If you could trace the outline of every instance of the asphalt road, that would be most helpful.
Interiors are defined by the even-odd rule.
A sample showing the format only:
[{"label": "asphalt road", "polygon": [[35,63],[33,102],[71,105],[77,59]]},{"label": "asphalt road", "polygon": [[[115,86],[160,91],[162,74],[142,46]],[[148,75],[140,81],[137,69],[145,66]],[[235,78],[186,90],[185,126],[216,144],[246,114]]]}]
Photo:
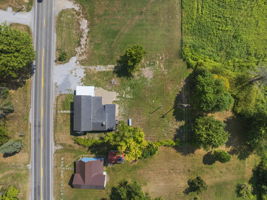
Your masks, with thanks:
[{"label": "asphalt road", "polygon": [[31,200],[53,200],[52,181],[53,173],[52,168],[53,154],[52,150],[53,144],[53,92],[52,75],[54,59],[54,0],[44,0],[41,2],[35,2],[34,10],[34,16],[35,24],[33,32],[34,32],[34,39],[36,54],[36,67],[33,79],[32,98],[32,142],[31,173],[32,181]]}]

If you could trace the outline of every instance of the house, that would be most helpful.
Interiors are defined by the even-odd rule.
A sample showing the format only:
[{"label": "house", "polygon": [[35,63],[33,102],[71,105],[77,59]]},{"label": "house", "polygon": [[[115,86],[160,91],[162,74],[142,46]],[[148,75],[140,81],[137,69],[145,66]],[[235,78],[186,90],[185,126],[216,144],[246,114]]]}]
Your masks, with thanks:
[{"label": "house", "polygon": [[76,132],[98,132],[113,131],[116,126],[115,114],[116,110],[115,104],[110,104],[102,105],[102,97],[94,96],[94,87],[90,86],[77,86],[76,90],[76,94],[74,98],[74,109],[73,130]]},{"label": "house", "polygon": [[85,189],[104,189],[106,185],[106,172],[104,172],[104,169],[103,164],[104,160],[103,159],[91,158],[83,158],[78,161],[75,162],[75,173],[73,178],[72,185],[74,188]]}]

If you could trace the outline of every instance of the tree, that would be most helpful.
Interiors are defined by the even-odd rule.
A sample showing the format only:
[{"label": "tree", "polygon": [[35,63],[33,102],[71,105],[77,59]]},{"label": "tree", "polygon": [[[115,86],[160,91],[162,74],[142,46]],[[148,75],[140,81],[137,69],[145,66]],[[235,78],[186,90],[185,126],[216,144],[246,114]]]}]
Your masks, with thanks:
[{"label": "tree", "polygon": [[0,200],[18,200],[18,197],[19,191],[16,187],[12,186],[9,186],[5,191],[1,197],[0,196]]},{"label": "tree", "polygon": [[7,134],[6,129],[4,127],[0,127],[0,147],[7,142],[8,142],[9,138]]},{"label": "tree", "polygon": [[238,197],[242,198],[246,200],[250,200],[254,198],[253,197],[251,186],[247,184],[237,184],[236,189],[236,193],[237,197]]},{"label": "tree", "polygon": [[267,199],[267,161],[266,159],[262,159],[258,166],[253,170],[253,175],[250,181],[250,184],[251,182],[253,188],[253,192],[257,195],[258,199],[265,200],[263,199]]},{"label": "tree", "polygon": [[192,104],[195,109],[203,113],[222,111],[230,109],[233,103],[233,99],[231,95],[227,90],[226,86],[225,85],[224,79],[220,78],[214,78],[217,76],[215,76],[207,70],[201,68],[194,70],[193,75],[191,80],[192,96]]},{"label": "tree", "polygon": [[22,141],[20,140],[11,140],[9,141],[0,147],[0,153],[1,153],[8,156],[11,155],[15,154],[21,151],[21,150],[23,146]]},{"label": "tree", "polygon": [[[117,187],[113,187],[111,191],[110,198],[112,200],[152,200],[152,198],[147,194],[143,192],[141,186],[136,182],[129,183],[128,181],[124,181],[120,183],[119,184]],[[157,198],[153,200],[159,200],[162,198]]]},{"label": "tree", "polygon": [[199,176],[197,176],[197,177],[193,179],[189,179],[188,182],[188,186],[189,186],[187,190],[188,190],[189,194],[191,192],[196,192],[198,194],[206,190],[207,190],[207,185],[203,179]]},{"label": "tree", "polygon": [[225,128],[225,124],[223,122],[216,120],[212,117],[208,116],[204,117],[201,117],[196,119],[194,127],[194,137],[198,145],[206,149],[215,148],[216,148],[226,143],[228,139],[229,135],[224,129]]},{"label": "tree", "polygon": [[145,51],[143,47],[139,45],[134,45],[131,47],[127,48],[124,55],[120,57],[120,58],[118,61],[118,65],[116,69],[115,70],[116,73],[121,76],[125,75],[126,76],[132,76],[132,73],[136,71],[138,68],[138,66],[143,58],[145,54]]},{"label": "tree", "polygon": [[13,112],[14,112],[14,108],[10,99],[9,92],[9,90],[5,87],[0,87],[0,118],[6,117],[9,114]]},{"label": "tree", "polygon": [[34,52],[31,38],[29,34],[11,28],[5,25],[0,25],[0,67],[0,77],[1,81],[20,80],[24,77],[25,74],[29,73],[29,69],[31,69],[30,65],[34,58]]},{"label": "tree", "polygon": [[106,135],[103,139],[105,143],[109,144],[112,149],[120,151],[121,153],[125,153],[125,159],[129,161],[136,160],[142,156],[143,149],[148,145],[147,141],[145,140],[144,133],[140,128],[129,126],[124,123],[125,122],[120,122],[115,132],[111,132]]},{"label": "tree", "polygon": [[225,163],[230,161],[231,157],[232,156],[228,153],[222,150],[215,150],[213,153],[213,155],[215,159],[216,160],[222,163]]}]

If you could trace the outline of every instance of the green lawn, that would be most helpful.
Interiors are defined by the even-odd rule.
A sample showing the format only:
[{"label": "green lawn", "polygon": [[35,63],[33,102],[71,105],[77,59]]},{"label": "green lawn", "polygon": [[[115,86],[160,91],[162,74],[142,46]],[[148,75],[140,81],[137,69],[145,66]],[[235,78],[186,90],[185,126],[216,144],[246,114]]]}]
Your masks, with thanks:
[{"label": "green lawn", "polygon": [[66,62],[72,57],[76,55],[75,47],[76,48],[79,46],[80,36],[80,27],[77,15],[75,10],[71,9],[67,9],[60,12],[57,18],[56,28],[57,36],[57,58],[62,50],[66,53]]}]

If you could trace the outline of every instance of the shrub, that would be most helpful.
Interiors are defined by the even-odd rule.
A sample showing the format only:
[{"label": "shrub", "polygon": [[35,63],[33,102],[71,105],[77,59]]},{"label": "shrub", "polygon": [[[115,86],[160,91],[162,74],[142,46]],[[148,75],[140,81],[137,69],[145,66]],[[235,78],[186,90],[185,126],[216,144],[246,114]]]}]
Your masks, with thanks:
[{"label": "shrub", "polygon": [[236,193],[237,197],[240,197],[246,200],[248,200],[253,199],[252,190],[251,186],[247,184],[237,184],[236,189]]},{"label": "shrub", "polygon": [[58,61],[63,62],[65,62],[67,59],[67,54],[64,50],[60,50],[59,54]]},{"label": "shrub", "polygon": [[213,155],[215,159],[216,160],[222,163],[226,163],[226,162],[230,161],[231,157],[232,156],[228,153],[222,150],[215,150],[213,153]]},{"label": "shrub", "polygon": [[89,147],[88,148],[97,143],[101,142],[101,141],[96,139],[88,138],[74,137],[74,141],[75,143],[85,147]]},{"label": "shrub", "polygon": [[206,190],[207,190],[207,185],[203,179],[199,176],[197,176],[197,177],[193,179],[189,179],[188,182],[188,192],[196,192],[198,194]]},{"label": "shrub", "polygon": [[1,146],[7,142],[8,142],[9,138],[7,134],[6,129],[4,127],[0,127],[0,146]]},{"label": "shrub", "polygon": [[142,154],[142,158],[145,158],[143,159],[151,157],[157,153],[158,151],[158,145],[150,142],[148,144],[143,150]]}]

